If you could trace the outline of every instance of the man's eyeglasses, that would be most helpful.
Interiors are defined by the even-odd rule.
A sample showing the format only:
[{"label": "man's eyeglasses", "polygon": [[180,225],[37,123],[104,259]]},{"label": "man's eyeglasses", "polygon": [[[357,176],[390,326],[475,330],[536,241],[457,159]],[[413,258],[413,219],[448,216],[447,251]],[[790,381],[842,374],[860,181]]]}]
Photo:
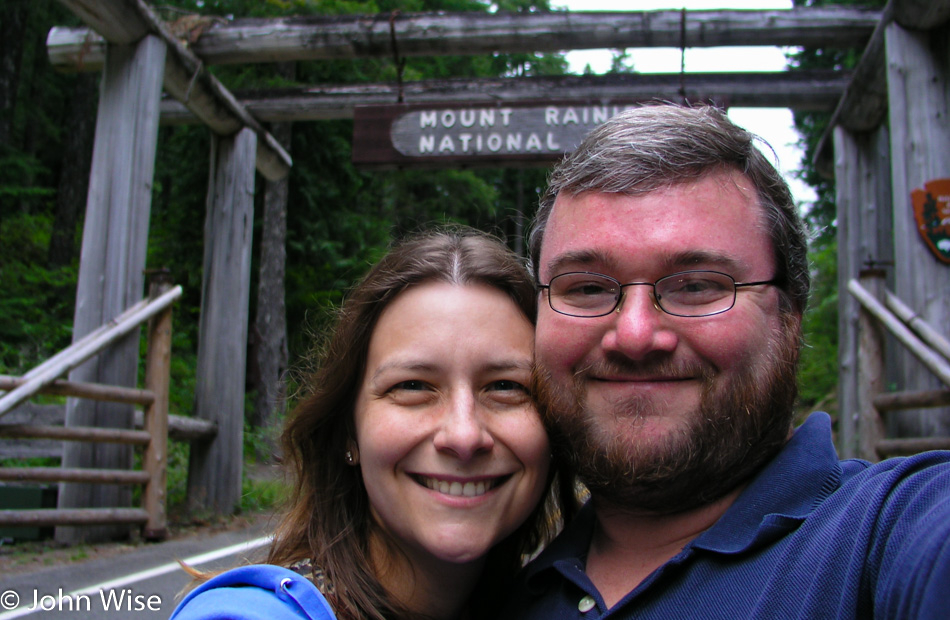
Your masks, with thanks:
[{"label": "man's eyeglasses", "polygon": [[550,307],[556,312],[570,316],[591,318],[605,316],[613,312],[620,305],[626,286],[652,286],[656,306],[667,314],[683,317],[704,317],[726,312],[734,306],[738,287],[745,287],[777,284],[777,279],[754,282],[738,283],[729,275],[714,271],[685,271],[666,276],[654,282],[635,282],[624,284],[613,278],[599,273],[583,272],[570,272],[557,275],[546,285],[540,285],[540,289],[546,289]]}]

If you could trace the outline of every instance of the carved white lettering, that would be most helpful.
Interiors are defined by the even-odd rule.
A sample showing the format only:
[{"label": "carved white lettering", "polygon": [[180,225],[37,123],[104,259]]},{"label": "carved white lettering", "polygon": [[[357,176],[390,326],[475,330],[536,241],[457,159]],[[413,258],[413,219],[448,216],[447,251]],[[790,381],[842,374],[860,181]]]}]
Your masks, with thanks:
[{"label": "carved white lettering", "polygon": [[435,111],[422,111],[420,114],[420,128],[435,127],[437,123],[437,115]]}]

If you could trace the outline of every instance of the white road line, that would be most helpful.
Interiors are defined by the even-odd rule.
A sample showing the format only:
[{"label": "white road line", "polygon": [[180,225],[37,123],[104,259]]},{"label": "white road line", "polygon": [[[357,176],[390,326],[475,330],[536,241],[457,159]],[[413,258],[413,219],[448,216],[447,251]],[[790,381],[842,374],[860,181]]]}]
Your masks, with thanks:
[{"label": "white road line", "polygon": [[[181,569],[179,562],[171,562],[163,565],[83,588],[63,595],[63,600],[72,599],[81,595],[97,594],[101,591],[117,589],[143,580],[163,575]],[[265,536],[246,542],[233,545],[180,560],[190,566],[198,566],[225,557],[258,548],[271,542],[271,536]],[[21,607],[6,613],[0,613],[0,620],[10,620],[40,611],[47,611],[40,608]]]}]

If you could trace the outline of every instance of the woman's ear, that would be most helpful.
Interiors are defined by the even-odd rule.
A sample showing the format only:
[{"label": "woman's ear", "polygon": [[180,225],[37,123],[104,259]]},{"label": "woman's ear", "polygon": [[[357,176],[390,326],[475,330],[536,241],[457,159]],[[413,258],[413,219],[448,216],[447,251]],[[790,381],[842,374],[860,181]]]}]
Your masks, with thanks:
[{"label": "woman's ear", "polygon": [[359,449],[355,441],[351,440],[347,441],[346,449],[344,456],[346,463],[351,466],[357,466],[360,461]]}]

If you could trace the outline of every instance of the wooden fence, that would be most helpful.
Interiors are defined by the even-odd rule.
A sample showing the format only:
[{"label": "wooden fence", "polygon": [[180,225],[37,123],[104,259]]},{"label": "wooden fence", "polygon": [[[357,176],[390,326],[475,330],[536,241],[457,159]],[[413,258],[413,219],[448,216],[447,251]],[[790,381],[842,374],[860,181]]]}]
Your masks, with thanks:
[{"label": "wooden fence", "polygon": [[859,322],[858,363],[858,436],[857,456],[872,461],[891,456],[906,455],[928,450],[950,449],[950,437],[886,438],[886,427],[883,416],[889,412],[907,409],[950,406],[950,389],[895,392],[884,393],[884,328],[888,331],[946,386],[950,387],[950,341],[922,319],[884,286],[884,274],[883,270],[870,269],[862,271],[860,280],[851,279],[848,283],[848,291],[862,306]]},{"label": "wooden fence", "polygon": [[[172,304],[182,293],[182,288],[158,279],[151,284],[149,297],[136,304],[117,317],[21,377],[0,376],[0,390],[9,390],[0,400],[0,417],[36,394],[54,394],[105,401],[136,404],[143,406],[142,430],[26,424],[0,424],[0,437],[127,444],[144,447],[141,470],[52,467],[0,467],[0,481],[33,482],[73,482],[99,484],[144,485],[141,508],[100,508],[0,510],[0,526],[26,526],[139,524],[146,539],[160,539],[166,536],[166,489],[167,447],[170,425],[168,403],[171,351]],[[144,389],[65,381],[59,378],[136,329],[148,320]],[[212,425],[179,420],[172,424],[181,437],[192,439],[213,436],[215,430]]]}]

